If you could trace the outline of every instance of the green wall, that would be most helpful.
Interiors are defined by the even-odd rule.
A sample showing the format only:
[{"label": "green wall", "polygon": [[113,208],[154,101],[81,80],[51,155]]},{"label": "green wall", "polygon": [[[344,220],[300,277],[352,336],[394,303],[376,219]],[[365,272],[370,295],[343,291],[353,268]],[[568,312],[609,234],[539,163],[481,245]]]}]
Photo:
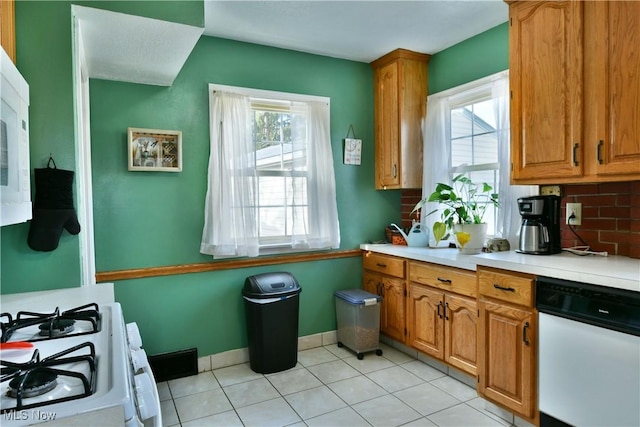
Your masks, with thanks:
[{"label": "green wall", "polygon": [[432,56],[429,62],[429,95],[505,70],[509,68],[508,35],[508,21],[474,37],[457,44]]},{"label": "green wall", "polygon": [[[92,154],[96,263],[98,271],[183,264],[211,260],[199,253],[208,155],[208,82],[331,97],[331,126],[342,248],[357,248],[360,243],[383,238],[383,225],[400,219],[400,192],[373,190],[373,128],[372,71],[367,64],[202,36],[174,84],[168,88],[99,80],[90,80]],[[200,356],[246,346],[243,302],[240,293],[245,277],[261,272],[283,270],[292,272],[301,284],[300,336],[335,329],[334,290],[360,286],[362,265],[359,258],[342,259],[122,281],[115,284],[116,299],[122,304],[127,322],[138,322],[149,355],[197,346]],[[32,168],[43,167],[50,153],[54,155],[59,168],[75,168],[71,60],[71,1],[18,1],[16,5],[17,45],[17,64],[31,88],[30,127]],[[32,252],[27,245],[28,224],[1,227],[1,260],[0,290],[2,294],[77,286],[80,280],[78,237],[63,233],[59,248],[49,253]],[[430,92],[438,91],[506,68],[506,26],[500,26],[433,56],[430,63]],[[184,163],[182,173],[146,173],[126,171],[126,127],[143,127],[182,130]],[[182,16],[176,2],[89,2],[78,3],[200,26],[192,7],[188,7]],[[363,139],[362,166],[342,165],[342,141],[352,124],[358,137]]]}]

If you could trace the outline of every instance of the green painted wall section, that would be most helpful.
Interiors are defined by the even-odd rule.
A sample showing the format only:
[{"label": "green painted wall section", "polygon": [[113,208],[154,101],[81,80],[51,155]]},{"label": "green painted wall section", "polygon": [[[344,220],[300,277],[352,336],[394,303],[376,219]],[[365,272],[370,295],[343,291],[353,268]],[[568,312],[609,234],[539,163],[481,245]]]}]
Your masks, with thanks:
[{"label": "green painted wall section", "polygon": [[[378,192],[373,189],[373,150],[372,71],[368,64],[348,61],[214,38],[202,37],[172,87],[165,88],[91,79],[92,146],[97,270],[102,271],[208,261],[212,258],[199,254],[202,229],[209,148],[209,131],[208,82],[272,90],[327,96],[331,98],[331,130],[341,233],[341,248],[355,248],[364,241],[382,239],[384,225],[397,216],[396,200],[398,192]],[[183,134],[183,171],[179,173],[127,172],[127,127],[182,130]],[[351,124],[365,143],[362,166],[343,165],[343,140]]]},{"label": "green painted wall section", "polygon": [[[39,2],[19,1],[15,3],[16,21],[16,54],[17,66],[30,86],[30,160],[32,169],[45,167],[49,154],[54,156],[58,168],[74,170],[75,160],[73,117],[71,37],[71,11],[69,2],[47,1]],[[64,232],[57,248],[54,252],[34,252],[27,245],[29,223],[0,227],[1,253],[0,285],[3,293],[22,292],[78,286],[80,270],[78,237]],[[32,198],[33,194],[33,177],[32,173]]]},{"label": "green painted wall section", "polygon": [[[342,248],[357,248],[361,242],[383,239],[383,226],[400,218],[400,192],[373,190],[373,119],[372,70],[366,64],[202,36],[173,86],[167,88],[91,79],[91,124],[96,260],[98,271],[183,264],[211,260],[199,253],[209,148],[207,83],[218,83],[331,97],[331,131],[341,232]],[[197,346],[200,356],[247,346],[241,288],[246,277],[263,271],[291,271],[301,283],[300,336],[335,329],[334,291],[361,285],[361,258],[342,259],[123,281],[116,283],[116,299],[123,305],[126,321],[137,321],[150,355]],[[73,104],[71,64],[71,1],[18,1],[16,7],[18,66],[31,87],[30,131],[32,168],[43,167],[50,153],[54,155],[59,168],[74,169]],[[57,250],[47,253],[31,252],[26,243],[29,224],[1,227],[1,290],[2,294],[75,286],[80,282],[78,238],[64,233]],[[507,68],[506,28],[498,27],[433,56],[430,63],[430,92],[438,91]],[[142,127],[182,130],[184,163],[182,173],[127,172],[126,127]],[[176,21],[175,2],[138,2],[90,2],[90,6]],[[363,141],[362,166],[342,165],[342,142],[351,124]],[[188,11],[177,22],[198,25]],[[464,61],[455,60],[457,55],[464,55]]]},{"label": "green painted wall section", "polygon": [[508,23],[506,22],[431,56],[429,63],[429,95],[505,70],[509,68],[508,35]]},{"label": "green painted wall section", "polygon": [[[209,149],[208,83],[216,83],[331,97],[331,136],[333,148],[342,248],[356,248],[364,241],[383,239],[383,226],[399,216],[399,192],[375,192],[373,185],[373,148],[372,71],[368,64],[347,61],[222,39],[202,37],[172,87],[165,88],[91,79],[92,151],[96,253],[97,271],[104,271],[209,261],[211,257],[198,253],[202,231]],[[278,270],[291,271],[301,283],[300,335],[335,329],[334,290],[359,287],[361,282],[361,258],[319,262],[125,281],[116,284],[116,298],[123,305],[127,320],[138,322],[150,353],[197,347],[202,355],[246,346],[243,302],[240,293],[245,277],[259,272]],[[180,130],[183,134],[183,171],[179,173],[128,172],[126,131],[128,126]],[[343,140],[351,123],[365,144],[362,166],[349,166],[342,163]],[[180,317],[179,323],[171,314],[174,310]],[[189,334],[183,332],[185,324]]]}]

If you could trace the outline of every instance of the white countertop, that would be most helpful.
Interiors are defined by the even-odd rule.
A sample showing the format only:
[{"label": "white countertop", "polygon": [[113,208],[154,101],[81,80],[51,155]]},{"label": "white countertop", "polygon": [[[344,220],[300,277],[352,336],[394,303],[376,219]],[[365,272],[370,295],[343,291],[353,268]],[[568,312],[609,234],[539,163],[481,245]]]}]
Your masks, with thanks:
[{"label": "white countertop", "polygon": [[475,271],[478,265],[531,274],[539,276],[544,276],[640,292],[640,260],[621,256],[597,256],[593,255],[581,256],[565,252],[553,255],[532,255],[522,254],[510,251],[472,255],[461,255],[457,249],[441,248],[425,248],[386,244],[361,244],[360,249],[416,260],[428,262]]}]

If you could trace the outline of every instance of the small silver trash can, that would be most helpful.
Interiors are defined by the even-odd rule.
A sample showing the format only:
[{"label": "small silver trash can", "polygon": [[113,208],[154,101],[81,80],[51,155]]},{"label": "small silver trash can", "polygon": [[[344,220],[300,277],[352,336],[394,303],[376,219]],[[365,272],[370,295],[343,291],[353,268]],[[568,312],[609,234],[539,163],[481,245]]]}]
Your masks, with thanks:
[{"label": "small silver trash can", "polygon": [[340,290],[334,293],[336,306],[338,347],[346,346],[356,353],[358,359],[362,360],[366,352],[375,351],[378,356],[384,354],[379,346],[380,304],[382,297],[360,289]]}]

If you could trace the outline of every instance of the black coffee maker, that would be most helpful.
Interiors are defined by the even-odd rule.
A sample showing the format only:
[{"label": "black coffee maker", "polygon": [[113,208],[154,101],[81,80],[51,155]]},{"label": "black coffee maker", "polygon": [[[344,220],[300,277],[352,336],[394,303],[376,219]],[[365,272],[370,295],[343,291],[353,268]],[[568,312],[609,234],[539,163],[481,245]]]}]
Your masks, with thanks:
[{"label": "black coffee maker", "polygon": [[528,254],[555,254],[561,252],[560,222],[560,197],[553,195],[541,195],[522,198],[517,199],[518,205],[522,220],[520,231],[519,247],[516,252]]}]

